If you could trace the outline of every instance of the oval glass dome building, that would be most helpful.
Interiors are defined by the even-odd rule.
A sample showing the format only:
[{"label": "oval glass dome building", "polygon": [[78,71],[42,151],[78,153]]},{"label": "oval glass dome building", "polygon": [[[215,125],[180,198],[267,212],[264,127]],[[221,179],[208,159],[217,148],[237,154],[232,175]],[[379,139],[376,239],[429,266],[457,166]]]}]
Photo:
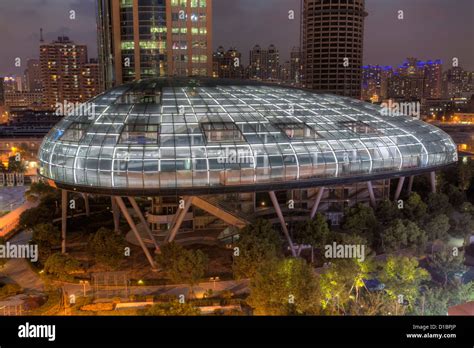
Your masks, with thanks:
[{"label": "oval glass dome building", "polygon": [[314,93],[309,91],[245,81],[241,82],[210,79],[163,78],[139,81],[112,89],[98,96],[80,108],[73,110],[57,124],[45,138],[39,153],[40,175],[53,181],[60,188],[96,193],[138,195],[205,194],[300,188],[394,177],[431,171],[457,161],[457,149],[451,138],[438,128],[408,116],[383,116],[379,106],[344,97]]}]

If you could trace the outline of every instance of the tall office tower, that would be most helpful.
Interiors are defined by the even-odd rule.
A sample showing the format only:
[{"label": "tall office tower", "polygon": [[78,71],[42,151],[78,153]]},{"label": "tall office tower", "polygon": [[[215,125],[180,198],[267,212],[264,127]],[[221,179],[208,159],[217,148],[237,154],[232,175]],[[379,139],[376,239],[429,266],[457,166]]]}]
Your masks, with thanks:
[{"label": "tall office tower", "polygon": [[424,97],[425,81],[425,74],[424,63],[415,58],[407,58],[405,62],[397,68],[389,82],[389,98],[399,98],[420,100]]},{"label": "tall office tower", "polygon": [[280,62],[279,51],[273,44],[269,46],[267,55],[268,59],[267,70],[267,80],[273,80],[271,81],[279,80],[280,76]]},{"label": "tall office tower", "polygon": [[87,62],[87,45],[77,45],[67,37],[58,37],[58,39],[49,44],[44,44],[40,45],[40,60],[41,78],[43,86],[43,102],[46,107],[54,109],[57,103],[62,103],[67,102],[72,103],[86,101],[82,94],[82,71],[83,67]]},{"label": "tall office tower", "polygon": [[280,67],[280,81],[281,81],[288,85],[295,84],[293,76],[291,74],[291,62],[289,61],[285,61]]},{"label": "tall office tower", "polygon": [[424,69],[424,93],[423,91],[424,98],[433,99],[440,99],[442,96],[442,64],[441,60],[437,60],[433,61],[430,60],[426,62],[421,62]]},{"label": "tall office tower", "polygon": [[302,55],[300,47],[293,47],[293,48],[290,54],[290,81],[296,85],[298,85],[301,83],[302,75],[303,64],[302,63]]},{"label": "tall office tower", "polygon": [[377,102],[381,99],[382,70],[383,68],[377,65],[373,66],[370,65],[362,67],[362,80],[361,99],[363,100]]},{"label": "tall office tower", "polygon": [[212,0],[98,0],[98,36],[100,72],[105,88],[140,79],[162,76],[212,76]]},{"label": "tall office tower", "polygon": [[0,106],[3,106],[5,102],[5,98],[4,85],[4,78],[2,77],[0,77]]},{"label": "tall office tower", "polygon": [[250,52],[249,57],[249,78],[254,79],[264,80],[266,76],[266,63],[268,59],[267,55],[267,51],[261,49],[260,45],[255,45]]},{"label": "tall office tower", "polygon": [[279,80],[279,75],[280,63],[279,52],[273,44],[266,50],[262,49],[259,45],[255,45],[250,52],[249,57],[249,78],[254,79],[265,81],[270,80]]},{"label": "tall office tower", "polygon": [[453,67],[444,72],[442,77],[443,93],[444,98],[462,97],[463,93],[470,90],[469,86],[470,74],[462,69],[464,68],[457,66],[459,67]]},{"label": "tall office tower", "polygon": [[224,78],[242,79],[244,71],[242,63],[242,57],[240,52],[234,48],[230,48],[229,50],[225,51],[221,45],[213,55],[213,77]]},{"label": "tall office tower", "polygon": [[101,87],[99,81],[99,64],[97,59],[90,59],[89,62],[83,65],[81,76],[81,81],[82,91],[81,96],[84,100],[88,100],[94,97],[102,92]]},{"label": "tall office tower", "polygon": [[27,68],[25,71],[25,77],[27,89],[30,92],[37,93],[42,91],[40,63],[38,59],[28,59],[27,64]]},{"label": "tall office tower", "polygon": [[304,0],[302,17],[303,19],[302,30],[304,73],[304,85],[309,89],[357,98],[361,98],[361,87],[363,52],[364,20],[367,15],[365,11],[365,0]]}]

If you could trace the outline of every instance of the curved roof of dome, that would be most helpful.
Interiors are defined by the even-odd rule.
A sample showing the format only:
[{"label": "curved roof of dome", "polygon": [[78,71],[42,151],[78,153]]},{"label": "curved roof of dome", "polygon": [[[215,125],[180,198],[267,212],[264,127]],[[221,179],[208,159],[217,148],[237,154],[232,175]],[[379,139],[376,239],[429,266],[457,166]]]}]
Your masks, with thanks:
[{"label": "curved roof of dome", "polygon": [[298,188],[394,177],[428,171],[457,161],[456,147],[451,138],[438,128],[411,117],[382,115],[380,107],[345,97],[316,93],[304,90],[244,81],[183,78],[162,78],[138,81],[109,90],[70,112],[51,131],[44,140],[39,153],[41,175],[55,182],[58,187],[87,192],[128,195],[195,194]]}]

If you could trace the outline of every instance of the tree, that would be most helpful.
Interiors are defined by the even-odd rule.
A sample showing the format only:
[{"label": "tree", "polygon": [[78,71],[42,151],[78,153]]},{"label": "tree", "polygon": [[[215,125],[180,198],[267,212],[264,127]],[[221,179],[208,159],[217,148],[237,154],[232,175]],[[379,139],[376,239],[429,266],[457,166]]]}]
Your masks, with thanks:
[{"label": "tree", "polygon": [[38,224],[33,227],[33,234],[32,239],[33,243],[38,244],[40,260],[45,261],[52,253],[52,249],[61,243],[61,233],[57,227],[50,223],[45,224]]},{"label": "tree", "polygon": [[455,207],[458,207],[463,204],[466,200],[466,193],[459,188],[459,187],[452,185],[448,185],[445,191],[451,205]]},{"label": "tree", "polygon": [[322,214],[318,213],[313,220],[307,220],[302,222],[297,225],[293,235],[294,240],[300,245],[297,255],[300,256],[301,250],[302,245],[307,244],[311,245],[312,251],[312,264],[314,261],[314,257],[313,248],[316,247],[321,248],[325,245],[330,234],[330,230],[326,218]]},{"label": "tree", "polygon": [[427,237],[426,232],[421,229],[413,222],[406,220],[396,219],[392,224],[381,233],[382,242],[383,248],[385,252],[393,252],[409,247],[415,247],[419,249],[423,248],[427,241]]},{"label": "tree", "polygon": [[446,245],[444,248],[437,252],[429,256],[428,263],[433,270],[437,273],[443,277],[443,285],[446,286],[449,280],[452,280],[455,274],[459,272],[463,272],[467,271],[467,267],[464,266],[464,252],[460,251],[456,248],[452,248]]},{"label": "tree", "polygon": [[368,259],[361,261],[357,259],[335,259],[320,277],[321,297],[322,309],[331,314],[346,314],[351,302],[358,303],[360,296],[360,289],[365,286],[364,280],[370,278],[370,274],[373,270],[374,265],[372,260]]},{"label": "tree", "polygon": [[19,224],[21,226],[24,228],[33,228],[35,225],[49,223],[53,220],[54,216],[54,210],[50,209],[43,205],[39,205],[38,207],[32,208],[25,211],[20,215]]},{"label": "tree", "polygon": [[379,202],[376,208],[375,213],[377,220],[382,224],[387,224],[396,219],[400,217],[400,210],[395,202],[386,199],[380,202]]},{"label": "tree", "polygon": [[415,222],[419,222],[423,218],[427,211],[427,206],[422,200],[420,196],[416,193],[412,193],[409,197],[407,201],[404,205],[403,212],[404,216],[408,219]]},{"label": "tree", "polygon": [[411,308],[416,300],[419,296],[420,285],[425,281],[430,280],[430,274],[424,269],[419,267],[418,259],[414,258],[395,256],[389,256],[386,261],[382,263],[381,268],[378,273],[378,279],[385,284],[385,291],[393,301],[398,301],[401,299],[409,301],[408,307]]},{"label": "tree", "polygon": [[474,219],[471,213],[461,212],[454,212],[451,216],[450,220],[450,224],[452,228],[450,229],[450,233],[453,237],[457,237],[464,238],[469,237],[473,233],[474,229]]},{"label": "tree", "polygon": [[377,227],[377,220],[374,213],[373,209],[364,205],[359,203],[352,207],[347,209],[344,216],[342,224],[342,229],[347,232],[354,234],[362,235],[370,244],[374,238],[374,234]]},{"label": "tree", "polygon": [[71,256],[64,254],[59,253],[55,253],[50,256],[46,261],[44,269],[46,275],[51,275],[61,280],[65,281],[69,281],[73,280],[73,275],[82,271],[81,267],[79,262]]},{"label": "tree", "polygon": [[238,241],[236,247],[237,254],[234,253],[234,261],[233,268],[234,276],[238,279],[252,278],[255,274],[258,267],[267,261],[280,257],[281,253],[281,240],[277,232],[274,231],[270,223],[265,220],[259,220],[254,224],[246,227],[240,232]]},{"label": "tree", "polygon": [[318,314],[320,307],[318,282],[313,270],[303,259],[289,258],[291,259],[277,260],[266,263],[259,269],[250,283],[250,295],[247,299],[247,303],[254,309],[254,314],[259,315],[303,315]]},{"label": "tree", "polygon": [[471,184],[471,182],[474,176],[474,162],[470,160],[469,159],[467,163],[460,163],[458,166],[458,180],[459,188],[464,192],[468,190]]},{"label": "tree", "polygon": [[56,190],[52,187],[46,184],[42,181],[40,181],[36,183],[32,183],[29,190],[25,192],[25,196],[28,200],[29,199],[33,197],[40,197],[44,196],[48,194],[54,194]]},{"label": "tree", "polygon": [[161,253],[156,256],[158,265],[162,268],[167,277],[175,284],[184,283],[189,284],[191,288],[191,294],[193,294],[193,288],[204,276],[208,266],[208,258],[201,250],[187,250],[180,245],[173,242],[161,246]]},{"label": "tree", "polygon": [[474,300],[474,282],[472,282],[465,284],[459,282],[455,282],[448,286],[438,287],[424,287],[421,292],[420,299],[416,302],[416,306],[413,311],[415,315],[446,315],[448,311],[449,307],[468,302]]},{"label": "tree", "polygon": [[442,212],[448,214],[453,210],[452,206],[449,201],[449,197],[445,194],[441,193],[431,193],[428,195],[427,202],[428,212],[432,214],[434,213],[438,213]]},{"label": "tree", "polygon": [[8,162],[8,172],[13,173],[25,173],[26,171],[26,167],[24,161],[19,158],[16,156],[10,156]]},{"label": "tree", "polygon": [[426,231],[428,236],[428,240],[434,241],[439,240],[446,241],[449,237],[448,232],[450,228],[449,217],[444,214],[432,214],[430,219],[426,222],[424,226],[424,230]]},{"label": "tree", "polygon": [[124,237],[115,233],[107,228],[100,228],[96,233],[89,238],[88,245],[88,250],[91,256],[95,258],[96,262],[100,263],[111,269],[116,269],[120,266],[120,262],[125,258],[125,249],[126,243]]},{"label": "tree", "polygon": [[176,300],[169,303],[156,304],[146,310],[145,315],[150,316],[199,316],[201,313],[200,309],[188,303],[181,303]]}]

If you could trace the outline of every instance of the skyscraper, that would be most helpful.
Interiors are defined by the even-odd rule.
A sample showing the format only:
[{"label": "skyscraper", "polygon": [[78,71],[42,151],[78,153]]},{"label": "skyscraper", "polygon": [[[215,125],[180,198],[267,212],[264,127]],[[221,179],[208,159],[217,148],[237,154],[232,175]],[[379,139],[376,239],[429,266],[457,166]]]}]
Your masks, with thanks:
[{"label": "skyscraper", "polygon": [[94,97],[102,91],[99,81],[100,76],[99,73],[99,64],[97,59],[90,59],[89,62],[83,65],[81,76],[81,83],[82,89],[81,96],[84,100],[88,100]]},{"label": "skyscraper", "polygon": [[364,18],[368,15],[365,11],[365,0],[304,0],[303,9],[303,31],[302,35],[304,58],[304,83],[307,88],[320,91],[357,98],[361,98],[361,71],[363,55]]},{"label": "skyscraper", "polygon": [[260,45],[255,45],[250,52],[249,57],[249,76],[251,79],[264,80],[262,81],[274,80],[278,80],[279,78],[280,63],[279,52],[277,48],[272,44],[266,50],[262,49]]},{"label": "skyscraper", "polygon": [[229,50],[225,51],[221,45],[213,55],[214,70],[213,77],[225,78],[242,79],[244,71],[242,63],[242,59],[241,54],[238,50],[234,48],[230,48]]},{"label": "skyscraper", "polygon": [[101,74],[106,88],[139,79],[162,76],[212,76],[212,0],[98,0],[99,53]]},{"label": "skyscraper", "polygon": [[47,108],[55,108],[56,104],[67,102],[73,103],[85,101],[85,99],[82,95],[82,70],[84,66],[88,61],[87,56],[87,45],[77,45],[67,37],[59,37],[58,39],[49,44],[44,44],[40,45],[40,60],[41,78],[43,86],[43,102]]},{"label": "skyscraper", "polygon": [[424,76],[425,81],[424,84],[424,98],[433,99],[440,99],[442,96],[442,62],[439,60],[432,61],[430,60],[426,62],[423,62]]},{"label": "skyscraper", "polygon": [[302,71],[303,67],[302,62],[302,53],[300,47],[293,47],[293,48],[290,54],[290,81],[296,85],[298,85],[301,83],[302,75]]},{"label": "skyscraper", "polygon": [[27,89],[30,92],[41,92],[42,88],[41,79],[41,74],[40,63],[38,59],[28,59],[27,64],[27,68],[25,71],[25,77]]}]

